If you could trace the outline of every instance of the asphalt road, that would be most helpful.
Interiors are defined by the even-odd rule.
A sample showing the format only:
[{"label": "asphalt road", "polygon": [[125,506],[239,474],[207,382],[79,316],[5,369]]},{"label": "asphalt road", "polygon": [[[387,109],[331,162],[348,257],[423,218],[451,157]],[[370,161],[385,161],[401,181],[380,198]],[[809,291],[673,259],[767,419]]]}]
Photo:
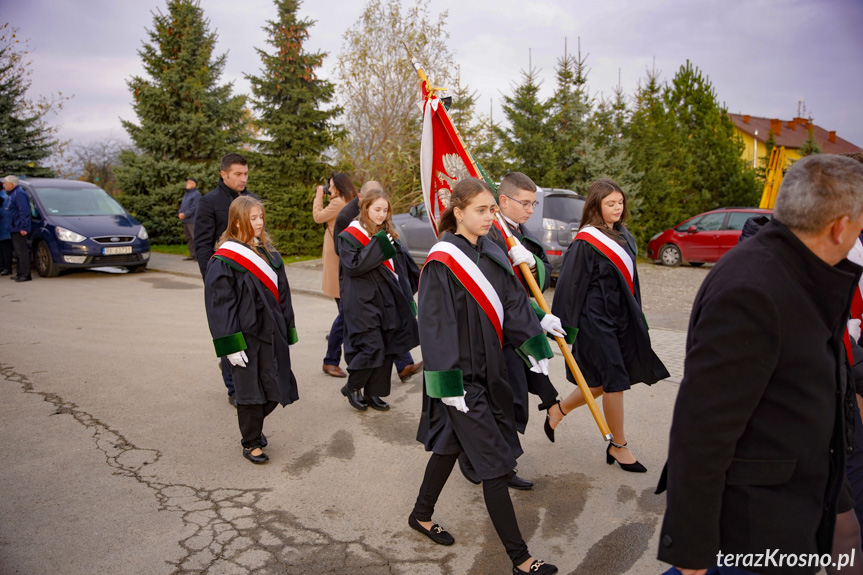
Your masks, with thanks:
[{"label": "asphalt road", "polygon": [[[165,271],[121,275],[87,272],[24,283],[0,281],[0,439],[0,574],[312,574],[510,574],[509,562],[486,514],[480,487],[469,484],[455,471],[442,495],[434,518],[457,538],[453,547],[438,547],[406,526],[428,455],[414,438],[420,409],[421,377],[403,384],[394,376],[391,412],[355,412],[338,392],[343,383],[320,372],[326,335],[335,312],[334,301],[315,295],[321,277],[314,263],[289,266],[300,340],[291,350],[301,401],[273,413],[265,423],[270,464],[256,467],[242,458],[235,412],[227,401],[205,320],[202,284],[194,263],[155,253],[151,267]],[[522,440],[525,453],[519,461],[520,474],[538,484],[532,492],[512,492],[520,526],[533,554],[573,574],[656,574],[668,567],[655,560],[664,497],[652,494],[665,457],[670,416],[681,373],[685,333],[673,323],[688,314],[688,302],[678,302],[651,332],[655,348],[673,377],[652,387],[637,386],[627,394],[627,434],[635,454],[650,472],[632,475],[604,462],[604,443],[586,408],[567,416],[553,445],[543,436],[541,415],[536,411]],[[573,389],[563,378],[563,359],[552,359],[553,380],[563,394]]]}]

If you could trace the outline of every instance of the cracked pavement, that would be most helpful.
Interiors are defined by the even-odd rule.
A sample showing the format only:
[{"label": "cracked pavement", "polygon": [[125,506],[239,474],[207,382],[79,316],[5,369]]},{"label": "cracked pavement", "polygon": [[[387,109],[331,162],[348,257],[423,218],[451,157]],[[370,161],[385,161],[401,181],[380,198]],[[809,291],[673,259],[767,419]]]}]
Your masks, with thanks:
[{"label": "cracked pavement", "polygon": [[[193,273],[104,274],[89,271],[22,284],[0,282],[0,392],[0,484],[0,573],[7,574],[413,574],[510,573],[510,565],[485,512],[481,489],[468,483],[455,470],[443,493],[434,517],[457,538],[453,547],[436,546],[406,526],[428,456],[414,438],[419,411],[421,377],[402,384],[394,374],[391,412],[355,412],[338,392],[343,382],[322,374],[320,365],[335,307],[333,301],[296,290],[294,296],[300,342],[292,348],[301,401],[275,412],[265,421],[270,464],[256,467],[242,458],[234,409],[227,402],[206,325],[200,278]],[[636,386],[627,398],[627,433],[648,474],[627,474],[604,463],[604,443],[586,409],[568,416],[553,445],[544,438],[540,413],[532,414],[519,464],[520,474],[538,483],[532,492],[511,492],[521,528],[533,555],[559,565],[562,573],[660,573],[666,567],[654,559],[664,499],[652,493],[667,449],[667,432],[681,366],[685,333],[653,328],[658,355],[669,363],[672,379],[652,387]],[[288,271],[292,285],[314,285],[311,268],[301,266]],[[552,360],[553,380],[563,394],[572,389],[562,376],[562,358]]]}]

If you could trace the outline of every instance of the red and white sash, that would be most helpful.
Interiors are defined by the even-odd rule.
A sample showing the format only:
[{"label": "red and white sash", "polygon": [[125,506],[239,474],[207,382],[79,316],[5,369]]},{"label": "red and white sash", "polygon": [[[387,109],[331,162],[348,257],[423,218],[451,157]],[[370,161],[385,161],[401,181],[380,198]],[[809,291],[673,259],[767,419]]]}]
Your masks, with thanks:
[{"label": "red and white sash", "polygon": [[[371,239],[370,235],[368,233],[356,219],[348,227],[344,229],[342,233],[347,233],[358,241],[363,247],[367,246]],[[388,259],[381,264],[392,272],[398,280],[398,275],[395,271],[392,259]]]},{"label": "red and white sash", "polygon": [[275,271],[264,258],[253,250],[242,244],[232,240],[228,240],[215,252],[213,257],[217,257],[229,260],[237,264],[257,277],[269,290],[273,294],[277,301],[279,300],[278,285],[278,277]]},{"label": "red and white sash", "polygon": [[[863,320],[863,277],[862,275],[853,293],[850,312],[851,319],[858,319]],[[853,263],[863,266],[863,242],[859,235],[846,258]],[[849,363],[853,365],[853,356],[850,341],[850,336],[846,327],[843,339],[845,345]]]},{"label": "red and white sash", "polygon": [[461,284],[477,302],[486,314],[498,335],[502,347],[504,312],[502,303],[494,288],[476,264],[456,246],[448,242],[439,241],[431,249],[425,263],[436,261],[443,263],[456,277]]},{"label": "red and white sash", "polygon": [[626,282],[632,294],[634,295],[634,261],[622,246],[593,226],[587,226],[578,232],[574,240],[582,240],[588,243],[611,261],[621,274]]}]

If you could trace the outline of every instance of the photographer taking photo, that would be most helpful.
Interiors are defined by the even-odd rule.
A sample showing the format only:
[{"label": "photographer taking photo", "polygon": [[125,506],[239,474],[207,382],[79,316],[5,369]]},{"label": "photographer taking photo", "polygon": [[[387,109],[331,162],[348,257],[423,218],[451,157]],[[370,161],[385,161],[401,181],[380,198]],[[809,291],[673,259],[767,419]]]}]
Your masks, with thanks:
[{"label": "photographer taking photo", "polygon": [[[333,235],[334,222],[342,208],[356,196],[356,189],[347,174],[334,172],[330,176],[326,187],[322,185],[317,186],[313,206],[313,220],[324,225],[324,239],[322,251],[323,276],[322,289],[324,294],[335,299],[339,313],[333,322],[328,339],[328,350],[323,362],[322,371],[331,376],[341,378],[347,377],[346,372],[339,367],[344,336],[344,323],[340,304],[339,281],[339,259],[336,253]],[[329,202],[325,208],[323,200],[325,194],[329,196]]]}]

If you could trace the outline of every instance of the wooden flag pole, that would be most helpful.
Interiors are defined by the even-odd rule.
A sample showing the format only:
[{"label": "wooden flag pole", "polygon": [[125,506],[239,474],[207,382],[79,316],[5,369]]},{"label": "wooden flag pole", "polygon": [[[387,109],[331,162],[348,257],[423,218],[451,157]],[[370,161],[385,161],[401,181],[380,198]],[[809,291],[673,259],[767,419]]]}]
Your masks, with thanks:
[{"label": "wooden flag pole", "polygon": [[[609,441],[613,441],[613,435],[589,388],[585,379],[572,354],[568,343],[563,337],[553,336],[558,344],[571,373],[575,376],[576,382],[585,399],[587,405],[605,439]],[[518,265],[531,292],[541,309],[546,313],[552,313],[527,263],[522,263]],[[519,242],[511,232],[507,224],[503,219],[499,207],[496,211],[495,216],[501,228],[504,232],[507,245],[511,248]]]}]

